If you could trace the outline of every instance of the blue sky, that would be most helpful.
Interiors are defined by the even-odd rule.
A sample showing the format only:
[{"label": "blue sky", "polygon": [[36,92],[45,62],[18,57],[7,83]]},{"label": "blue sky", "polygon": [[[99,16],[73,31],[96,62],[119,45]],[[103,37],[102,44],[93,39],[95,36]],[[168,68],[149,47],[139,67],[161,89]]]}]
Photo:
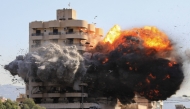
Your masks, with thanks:
[{"label": "blue sky", "polygon": [[[118,0],[114,1],[106,0],[93,0],[95,1],[87,0],[80,0],[82,1],[74,0],[33,0],[29,1],[23,0],[15,1],[17,0],[8,0],[4,1],[1,1],[0,14],[1,14],[0,21],[0,59],[0,65],[5,65],[14,59],[17,55],[27,53],[28,49],[29,22],[37,20],[45,21],[52,20],[56,19],[56,9],[69,8],[68,4],[70,3],[70,8],[77,10],[77,19],[85,20],[89,23],[95,22],[97,27],[104,28],[104,35],[115,24],[120,25],[122,29],[130,29],[136,27],[140,27],[148,25],[157,27],[168,35],[172,41],[176,43],[176,47],[180,53],[180,54],[184,54],[184,51],[189,48],[190,44],[190,35],[189,37],[190,29],[190,1],[188,0],[139,0]],[[7,84],[12,83],[9,74],[0,66],[0,84]],[[184,94],[190,94],[190,88],[183,88],[179,91],[179,95]],[[190,86],[189,80],[188,82],[187,78],[183,85],[185,87]],[[186,69],[186,77],[189,77],[188,69]],[[186,62],[185,67],[189,68],[189,62]],[[187,56],[183,58],[187,60]],[[98,18],[94,19],[95,15]]]}]

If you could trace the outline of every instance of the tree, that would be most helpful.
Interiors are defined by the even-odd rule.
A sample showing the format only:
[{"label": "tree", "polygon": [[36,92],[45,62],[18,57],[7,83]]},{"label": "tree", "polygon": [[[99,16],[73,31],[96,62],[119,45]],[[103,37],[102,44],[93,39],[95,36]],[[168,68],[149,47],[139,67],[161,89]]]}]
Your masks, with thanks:
[{"label": "tree", "polygon": [[28,98],[26,98],[23,102],[23,104],[27,104],[29,107],[29,109],[30,109],[34,108],[32,107],[35,106],[35,104],[33,100],[34,99]]},{"label": "tree", "polygon": [[23,102],[20,107],[22,108],[20,109],[47,109],[45,108],[40,106],[34,103],[36,102],[32,101],[34,100],[30,98],[26,98]]},{"label": "tree", "polygon": [[45,109],[45,108],[38,105],[36,105],[31,109]]},{"label": "tree", "polygon": [[[23,101],[23,102],[19,104],[15,101],[13,101],[9,99],[4,102],[0,101],[0,109],[46,109],[46,108],[40,106],[34,103],[33,99],[27,98]],[[20,108],[19,107],[20,105]]]},{"label": "tree", "polygon": [[12,101],[9,99],[4,102],[1,102],[0,100],[0,109],[18,109],[18,103],[16,101]]},{"label": "tree", "polygon": [[30,109],[28,105],[27,104],[23,104],[23,107],[20,109]]},{"label": "tree", "polygon": [[0,99],[0,109],[6,109],[6,108],[2,102],[1,101]]}]

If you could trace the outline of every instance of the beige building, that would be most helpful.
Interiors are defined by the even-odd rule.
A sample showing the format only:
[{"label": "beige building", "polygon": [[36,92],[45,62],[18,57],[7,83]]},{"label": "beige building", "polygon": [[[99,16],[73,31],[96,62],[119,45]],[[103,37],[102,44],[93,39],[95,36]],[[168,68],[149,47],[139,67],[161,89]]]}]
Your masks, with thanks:
[{"label": "beige building", "polygon": [[[58,9],[56,13],[56,20],[44,21],[34,21],[29,23],[29,52],[33,52],[34,51],[43,44],[47,42],[57,43],[58,44],[62,46],[64,46],[75,45],[78,49],[78,50],[81,54],[85,51],[88,50],[88,47],[92,47],[93,45],[94,44],[90,43],[90,39],[96,37],[102,37],[103,35],[103,30],[100,28],[96,28],[94,24],[88,24],[88,22],[84,20],[80,20],[76,19],[76,11],[72,9]],[[42,106],[46,107],[48,109],[74,109],[95,107],[99,108],[101,107],[97,103],[89,102],[88,103],[83,101],[83,99],[88,97],[88,94],[82,91],[78,92],[62,92],[61,90],[61,86],[60,84],[56,84],[40,82],[33,80],[33,78],[29,78],[29,82],[27,83],[26,84],[26,93],[27,97],[32,98],[33,98],[35,102]],[[88,85],[84,83],[83,83],[79,85],[83,88],[82,89]],[[17,99],[22,100],[23,96]]]},{"label": "beige building", "polygon": [[17,102],[20,103],[24,101],[26,97],[26,94],[22,94],[20,93],[18,97],[16,99]]},{"label": "beige building", "polygon": [[76,46],[80,52],[82,52],[86,50],[86,46],[90,43],[86,42],[92,37],[98,37],[103,36],[103,30],[100,28],[96,28],[94,24],[88,24],[88,22],[84,20],[80,20],[76,19],[76,11],[72,9],[58,9],[57,12],[57,18],[56,20],[44,21],[36,21],[30,22],[29,27],[29,51],[31,52],[36,50],[34,49],[40,46],[44,43],[47,42],[51,42],[56,43],[60,45],[76,45]]}]

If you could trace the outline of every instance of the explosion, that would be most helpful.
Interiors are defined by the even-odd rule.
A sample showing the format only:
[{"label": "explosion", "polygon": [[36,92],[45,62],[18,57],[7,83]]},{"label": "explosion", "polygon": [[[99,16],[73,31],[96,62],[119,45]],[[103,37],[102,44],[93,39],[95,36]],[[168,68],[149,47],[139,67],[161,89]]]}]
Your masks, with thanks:
[{"label": "explosion", "polygon": [[147,48],[152,48],[158,51],[167,50],[172,50],[171,43],[166,35],[158,30],[156,27],[145,26],[144,28],[135,28],[131,30],[123,31],[121,31],[120,27],[118,25],[114,25],[116,26],[112,27],[104,39],[103,42],[108,42],[110,45],[111,46],[115,48],[116,47],[121,43],[124,41],[123,37],[128,36],[133,36],[135,38],[139,39],[140,42],[144,44],[142,45]]},{"label": "explosion", "polygon": [[[76,46],[66,47],[61,47],[55,44],[51,44],[48,46],[40,47],[37,52],[33,53],[28,53],[25,57],[17,58],[16,60],[5,66],[5,69],[9,70],[12,75],[19,75],[27,82],[29,77],[33,77],[40,81],[47,82],[47,81],[57,83],[64,84],[64,86],[70,87],[78,81],[86,82],[88,85],[87,89],[89,97],[98,97],[102,96],[106,97],[110,99],[116,103],[117,99],[123,104],[134,102],[133,98],[136,93],[146,98],[151,101],[160,100],[164,100],[174,94],[179,89],[184,77],[182,69],[182,65],[180,61],[175,58],[172,54],[173,50],[172,44],[167,35],[162,32],[155,27],[146,26],[142,28],[135,28],[130,30],[122,31],[118,25],[115,25],[108,33],[105,38],[95,46],[92,53],[87,52],[83,54],[83,58],[77,51]],[[76,87],[74,90],[78,90]]]},{"label": "explosion", "polygon": [[120,102],[124,104],[133,102],[133,98],[136,93],[146,98],[151,101],[160,100],[164,100],[174,94],[179,89],[182,82],[184,78],[181,62],[174,57],[171,53],[173,50],[172,43],[165,34],[160,31],[155,27],[146,26],[142,28],[135,28],[130,30],[122,31],[119,28],[116,24],[108,33],[104,39],[95,49],[96,52],[93,53],[90,59],[92,64],[88,69],[84,80],[90,85],[89,89],[93,96],[94,95],[111,97],[114,99],[119,98]]}]

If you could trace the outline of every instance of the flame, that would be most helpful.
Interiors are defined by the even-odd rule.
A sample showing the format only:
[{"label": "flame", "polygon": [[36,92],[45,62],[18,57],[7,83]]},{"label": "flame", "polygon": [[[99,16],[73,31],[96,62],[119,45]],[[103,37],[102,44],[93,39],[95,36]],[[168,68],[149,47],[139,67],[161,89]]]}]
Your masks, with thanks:
[{"label": "flame", "polygon": [[159,90],[154,90],[154,91],[157,95],[159,92]]},{"label": "flame", "polygon": [[142,40],[143,44],[144,47],[153,48],[158,51],[165,50],[171,50],[171,44],[166,34],[165,34],[155,27],[151,26],[146,26],[142,28],[136,28],[129,30],[121,31],[120,27],[118,25],[114,25],[107,34],[103,41],[104,42],[108,42],[114,47],[110,47],[110,48],[114,48],[115,47],[122,43],[123,39],[123,37],[127,36],[131,36],[138,37]]},{"label": "flame", "polygon": [[173,65],[170,61],[168,64],[169,67],[172,67]]},{"label": "flame", "polygon": [[149,93],[146,94],[151,98],[153,98],[153,96],[159,96],[159,90],[155,89],[151,90],[150,89]]},{"label": "flame", "polygon": [[149,83],[150,83],[150,81],[147,77],[146,79],[146,82]]},{"label": "flame", "polygon": [[131,67],[129,67],[129,70],[133,70],[133,68]]},{"label": "flame", "polygon": [[168,66],[171,67],[175,64],[177,64],[177,62],[173,61],[175,62],[170,62],[169,61]]},{"label": "flame", "polygon": [[108,62],[109,59],[108,58],[104,58],[106,59],[101,63],[106,64],[104,63]]},{"label": "flame", "polygon": [[119,25],[114,25],[109,31],[103,41],[104,42],[108,42],[112,44],[114,40],[118,38],[120,36],[121,30]]},{"label": "flame", "polygon": [[166,75],[164,79],[162,80],[170,79],[170,75]]},{"label": "flame", "polygon": [[156,79],[156,76],[153,76],[150,72],[149,77],[151,77],[152,79]]},{"label": "flame", "polygon": [[147,32],[140,37],[143,37],[144,42],[145,46],[158,49],[163,49],[167,48],[170,44],[170,42],[165,34],[161,32],[155,27],[145,26],[144,29],[145,32]]},{"label": "flame", "polygon": [[167,49],[171,49],[170,44],[170,42],[167,36],[156,28],[157,27],[146,26],[143,28],[137,28],[127,31],[125,31],[123,35],[128,36],[134,36],[139,37],[143,40],[143,44],[145,47],[152,48],[156,49],[157,51]]}]

